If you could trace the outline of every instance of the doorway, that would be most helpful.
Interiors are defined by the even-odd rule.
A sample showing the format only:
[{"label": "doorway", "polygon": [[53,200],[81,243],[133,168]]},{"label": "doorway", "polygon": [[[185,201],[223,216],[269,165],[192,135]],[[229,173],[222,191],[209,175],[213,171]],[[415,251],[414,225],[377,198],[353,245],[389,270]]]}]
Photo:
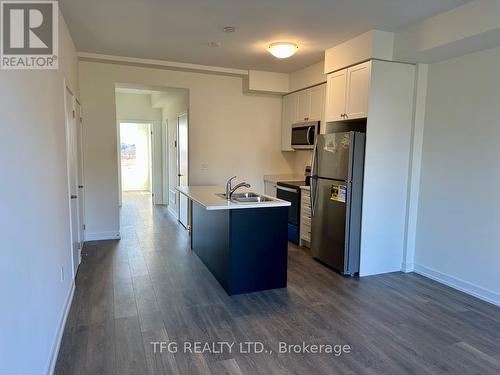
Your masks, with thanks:
[{"label": "doorway", "polygon": [[[189,181],[188,170],[188,114],[185,113],[178,116],[177,127],[177,157],[178,181],[178,186],[188,186]],[[189,206],[189,202],[186,196],[181,193],[179,197],[178,216],[178,220],[186,229],[190,229]]]},{"label": "doorway", "polygon": [[122,192],[147,192],[152,193],[153,180],[152,165],[152,124],[139,122],[119,122],[120,148],[120,157],[121,189]]}]

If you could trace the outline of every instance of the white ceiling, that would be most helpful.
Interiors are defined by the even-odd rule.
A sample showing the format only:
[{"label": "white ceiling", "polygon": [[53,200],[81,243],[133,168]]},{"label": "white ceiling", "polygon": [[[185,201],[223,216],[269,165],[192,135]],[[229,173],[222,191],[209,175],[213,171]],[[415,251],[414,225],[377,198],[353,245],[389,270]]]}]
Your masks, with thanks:
[{"label": "white ceiling", "polygon": [[[140,58],[158,59],[235,68],[287,72],[293,71],[321,60],[325,49],[371,29],[394,31],[407,25],[467,2],[466,0],[157,0],[59,0],[61,9],[79,51]],[[271,56],[266,50],[268,43],[280,40],[296,41],[300,48],[296,55],[286,60],[279,60]],[[223,33],[222,28],[229,25],[237,27],[237,32],[230,34]],[[213,41],[222,42],[222,47],[212,48],[206,44]]]}]

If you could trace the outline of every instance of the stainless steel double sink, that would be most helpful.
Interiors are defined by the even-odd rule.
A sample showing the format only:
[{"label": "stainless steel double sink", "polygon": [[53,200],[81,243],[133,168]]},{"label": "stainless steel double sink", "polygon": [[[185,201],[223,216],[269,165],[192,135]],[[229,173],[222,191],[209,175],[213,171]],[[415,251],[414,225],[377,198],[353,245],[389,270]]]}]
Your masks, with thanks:
[{"label": "stainless steel double sink", "polygon": [[[269,202],[274,201],[276,200],[253,192],[246,192],[244,193],[233,193],[231,199],[232,202],[239,203],[254,203]],[[221,193],[216,195],[219,196],[225,199],[226,198],[225,194]]]}]

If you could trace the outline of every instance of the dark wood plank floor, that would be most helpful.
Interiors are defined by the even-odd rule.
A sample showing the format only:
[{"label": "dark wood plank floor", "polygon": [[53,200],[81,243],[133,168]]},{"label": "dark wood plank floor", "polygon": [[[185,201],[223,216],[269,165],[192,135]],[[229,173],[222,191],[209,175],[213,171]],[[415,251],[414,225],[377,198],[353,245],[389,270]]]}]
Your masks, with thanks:
[{"label": "dark wood plank floor", "polygon": [[[494,306],[415,274],[398,273],[364,278],[360,280],[344,278],[317,263],[302,249],[290,245],[289,259],[288,288],[229,297],[189,247],[189,236],[163,208],[152,208],[147,197],[140,194],[126,194],[121,214],[122,240],[86,244],[82,263],[78,272],[75,295],[65,329],[56,367],[56,374],[366,374],[500,374],[500,309]],[[185,342],[254,341],[262,342],[269,353],[246,354],[235,351],[216,354],[154,353],[153,341]],[[308,343],[350,345],[351,352],[337,357],[331,354],[277,354],[279,341],[294,344]]]}]

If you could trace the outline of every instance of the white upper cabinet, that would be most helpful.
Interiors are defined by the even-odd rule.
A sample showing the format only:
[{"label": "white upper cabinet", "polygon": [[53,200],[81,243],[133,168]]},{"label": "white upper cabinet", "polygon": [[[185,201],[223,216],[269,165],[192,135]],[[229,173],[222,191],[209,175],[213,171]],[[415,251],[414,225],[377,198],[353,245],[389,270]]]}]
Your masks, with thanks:
[{"label": "white upper cabinet", "polygon": [[282,125],[282,151],[292,151],[291,142],[291,130],[293,124],[308,121],[319,121],[324,122],[324,115],[326,88],[326,84],[316,86],[283,96]]},{"label": "white upper cabinet", "polygon": [[282,145],[281,147],[282,151],[293,151],[291,144],[291,125],[297,121],[298,111],[298,93],[292,93],[294,94],[287,95],[283,97],[282,118]]},{"label": "white upper cabinet", "polygon": [[368,114],[368,106],[370,85],[371,73],[371,62],[366,62],[347,69],[347,93],[345,117],[348,119],[366,118]]},{"label": "white upper cabinet", "polygon": [[327,76],[326,110],[325,114],[326,122],[343,120],[343,117],[345,113],[346,103],[347,77],[347,69],[346,69],[332,73]]},{"label": "white upper cabinet", "polygon": [[311,103],[311,94],[310,90],[302,90],[297,93],[298,95],[298,113],[297,122],[307,121],[309,119],[309,115]]},{"label": "white upper cabinet", "polygon": [[324,118],[325,101],[326,93],[326,86],[327,85],[323,84],[309,89],[310,93],[310,101],[309,120],[316,121],[321,121],[323,124]]},{"label": "white upper cabinet", "polygon": [[361,64],[329,74],[327,80],[326,108],[325,113],[327,123],[328,122],[354,119],[367,117],[371,74],[371,62],[366,62]]}]

